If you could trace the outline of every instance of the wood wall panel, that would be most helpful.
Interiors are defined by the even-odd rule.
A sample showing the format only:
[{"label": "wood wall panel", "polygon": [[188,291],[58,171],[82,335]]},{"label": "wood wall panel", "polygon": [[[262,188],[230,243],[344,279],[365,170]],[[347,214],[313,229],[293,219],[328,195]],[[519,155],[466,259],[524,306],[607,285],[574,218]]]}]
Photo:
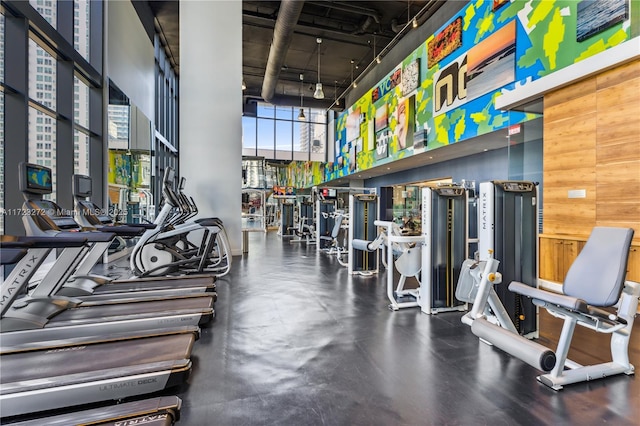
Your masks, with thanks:
[{"label": "wood wall panel", "polygon": [[[543,197],[544,201],[543,224],[544,233],[550,236],[576,235],[589,236],[592,226],[628,226],[634,228],[636,244],[640,238],[640,61],[637,60],[544,96],[544,109]],[[568,191],[573,189],[586,189],[586,199],[568,199]]]},{"label": "wood wall panel", "polygon": [[545,119],[550,118],[554,120],[553,116],[547,118],[547,108],[551,108],[557,105],[563,104],[567,102],[583,96],[588,93],[594,93],[597,88],[595,79],[587,79],[556,91],[549,93],[544,96],[544,109],[545,107],[544,115]]},{"label": "wood wall panel", "polygon": [[[598,114],[614,113],[620,113],[619,107],[622,105],[629,105],[637,104],[638,95],[638,91],[640,91],[640,76],[631,80],[621,81],[616,85],[611,85],[597,90],[597,108]],[[595,78],[599,80],[600,76]]]},{"label": "wood wall panel", "polygon": [[[561,178],[569,177],[571,180],[582,179],[582,175],[593,175],[595,179],[594,168],[596,164],[596,148],[581,150],[573,150],[560,152],[544,149],[544,154],[545,158],[543,166],[543,172],[565,175]],[[575,177],[571,177],[573,171],[575,171]],[[577,175],[581,175],[579,178]]]},{"label": "wood wall panel", "polygon": [[636,203],[622,203],[598,202],[596,205],[597,226],[604,222],[628,223],[630,227],[633,226],[637,227],[640,223],[640,204]]},{"label": "wood wall panel", "polygon": [[621,142],[616,141],[616,143],[600,144],[597,146],[596,157],[598,163],[603,163],[626,162],[636,160],[640,158],[640,142],[638,141],[629,140]]},{"label": "wood wall panel", "polygon": [[625,82],[640,77],[640,61],[633,61],[611,70],[606,71],[599,75],[596,81],[596,90],[600,90],[620,84],[620,82]]},{"label": "wood wall panel", "polygon": [[640,239],[640,158],[640,60],[633,63],[607,72],[596,77],[597,94],[597,134],[596,197],[596,224],[601,225],[632,226],[636,233],[636,240]]},{"label": "wood wall panel", "polygon": [[588,235],[596,223],[596,207],[594,203],[581,201],[569,204],[565,202],[549,202],[545,199],[544,203],[543,226],[543,231],[546,235],[550,229],[553,231],[553,235],[571,235],[584,236]]},{"label": "wood wall panel", "polygon": [[[545,121],[553,122],[573,119],[596,111],[597,107],[597,100],[596,93],[592,92],[577,98],[569,100],[563,104],[560,104],[547,108],[546,98],[545,100],[544,113]],[[547,117],[547,110],[549,113],[550,117]]]},{"label": "wood wall panel", "polygon": [[596,139],[599,145],[605,146],[622,143],[636,143],[640,142],[640,124],[634,123],[640,115],[640,104],[632,107],[621,106],[617,107],[618,111],[599,114],[598,121],[596,128]]},{"label": "wood wall panel", "polygon": [[596,168],[596,177],[597,202],[615,202],[640,204],[640,159],[621,163],[599,164]]},{"label": "wood wall panel", "polygon": [[[596,121],[595,112],[582,117],[574,118],[570,120],[564,120],[547,123],[544,123],[545,136],[544,137],[544,150],[554,154],[553,155],[575,152],[579,153],[591,149],[595,149],[596,143]],[[545,157],[545,164],[554,160],[553,156],[549,157]],[[549,131],[549,136],[545,133]]]}]

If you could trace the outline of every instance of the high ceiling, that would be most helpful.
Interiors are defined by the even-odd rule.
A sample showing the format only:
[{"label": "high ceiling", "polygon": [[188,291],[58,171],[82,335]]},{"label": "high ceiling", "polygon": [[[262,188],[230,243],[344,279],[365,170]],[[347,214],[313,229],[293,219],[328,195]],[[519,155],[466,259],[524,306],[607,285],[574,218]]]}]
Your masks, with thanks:
[{"label": "high ceiling", "polygon": [[[301,7],[291,28],[290,40],[276,72],[272,104],[299,105],[302,92],[305,106],[330,107],[336,94],[340,96],[357,76],[387,47],[391,49],[405,35],[410,33],[413,17],[420,26],[444,4],[444,0],[390,1],[294,1]],[[243,16],[243,80],[247,87],[244,93],[245,101],[262,99],[264,81],[276,23],[285,3],[278,1],[244,0],[242,4]],[[417,155],[366,171],[332,183],[343,184],[349,179],[365,179],[506,147],[508,145],[539,139],[541,130],[541,119],[524,125],[521,135],[508,137],[505,129],[440,150]],[[178,0],[147,1],[155,15],[169,55],[179,73],[179,9]],[[325,99],[320,101],[313,98],[315,84],[318,80],[318,45],[320,50],[320,80],[324,86]],[[528,107],[533,112],[540,110],[539,103]],[[322,38],[322,44],[317,44],[317,38]],[[301,85],[300,74],[305,76]]]},{"label": "high ceiling", "polygon": [[[247,87],[244,93],[246,99],[263,99],[263,84],[276,24],[279,18],[286,25],[290,25],[290,41],[279,61],[275,77],[272,81],[272,103],[298,105],[303,94],[305,105],[326,107],[350,85],[353,78],[357,77],[390,42],[397,43],[404,33],[402,29],[417,16],[417,20],[420,24],[443,4],[443,0],[353,1],[299,1],[291,2],[246,0],[242,2],[243,24],[243,79]],[[179,25],[177,1],[148,1],[156,17],[175,63],[179,68]],[[312,98],[317,81],[323,82],[325,99],[319,102]],[[285,20],[287,9],[293,5],[295,11]],[[318,47],[320,52],[320,75],[318,81]],[[318,38],[322,39],[322,43],[317,43]]]},{"label": "high ceiling", "polygon": [[[291,41],[281,66],[274,92],[273,103],[298,103],[301,91],[307,102],[312,101],[315,85],[319,81],[323,83],[325,96],[329,104],[351,84],[351,77],[356,78],[395,37],[401,29],[429,3],[431,14],[441,2],[412,0],[408,1],[305,1],[298,18],[292,28]],[[243,77],[246,84],[245,96],[262,97],[263,82],[276,22],[284,2],[275,1],[243,1]],[[320,75],[318,81],[318,48],[320,53]],[[301,73],[304,77],[302,85],[300,79]],[[323,43],[316,43],[319,37]]]}]

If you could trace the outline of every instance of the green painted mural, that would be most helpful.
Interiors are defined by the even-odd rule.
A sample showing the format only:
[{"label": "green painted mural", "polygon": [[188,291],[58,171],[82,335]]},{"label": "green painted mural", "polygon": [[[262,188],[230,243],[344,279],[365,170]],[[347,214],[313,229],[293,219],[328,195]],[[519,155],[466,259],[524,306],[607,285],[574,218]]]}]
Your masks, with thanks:
[{"label": "green painted mural", "polygon": [[610,10],[602,14],[602,3],[589,0],[513,0],[501,6],[494,0],[474,0],[417,48],[400,64],[336,119],[335,160],[328,163],[291,163],[285,185],[308,187],[372,168],[409,156],[449,145],[536,118],[536,114],[508,113],[495,109],[495,100],[501,93],[540,78],[627,41],[638,32],[637,26],[640,0],[613,0],[606,3]]}]

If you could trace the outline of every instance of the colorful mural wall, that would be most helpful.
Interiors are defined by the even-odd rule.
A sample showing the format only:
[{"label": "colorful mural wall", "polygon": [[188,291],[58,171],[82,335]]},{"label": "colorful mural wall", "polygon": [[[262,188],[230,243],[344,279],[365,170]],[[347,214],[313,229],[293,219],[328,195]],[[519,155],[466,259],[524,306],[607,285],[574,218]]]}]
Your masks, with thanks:
[{"label": "colorful mural wall", "polygon": [[474,0],[416,49],[399,65],[336,119],[335,160],[329,163],[291,163],[285,184],[303,187],[315,185],[406,157],[492,132],[537,117],[533,114],[501,112],[495,109],[495,100],[501,92],[540,78],[629,40],[632,36],[630,15],[639,13],[640,1],[610,0],[604,2],[593,0]]}]

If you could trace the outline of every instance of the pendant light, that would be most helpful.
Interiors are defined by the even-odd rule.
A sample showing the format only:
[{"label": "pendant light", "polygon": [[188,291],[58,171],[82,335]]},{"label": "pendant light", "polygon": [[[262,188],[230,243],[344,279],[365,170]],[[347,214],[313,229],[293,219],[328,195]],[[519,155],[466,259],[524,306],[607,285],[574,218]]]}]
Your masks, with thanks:
[{"label": "pendant light", "polygon": [[299,78],[300,78],[301,83],[300,84],[300,101],[301,99],[300,106],[300,110],[298,115],[297,118],[299,121],[305,121],[306,119],[305,114],[304,116],[303,99],[303,84],[304,74],[300,74]]},{"label": "pendant light", "polygon": [[321,38],[317,38],[316,40],[318,45],[318,81],[316,84],[316,88],[314,93],[313,96],[315,99],[324,99],[325,96],[323,90],[322,84],[320,81],[320,44],[322,43],[322,39]]}]

